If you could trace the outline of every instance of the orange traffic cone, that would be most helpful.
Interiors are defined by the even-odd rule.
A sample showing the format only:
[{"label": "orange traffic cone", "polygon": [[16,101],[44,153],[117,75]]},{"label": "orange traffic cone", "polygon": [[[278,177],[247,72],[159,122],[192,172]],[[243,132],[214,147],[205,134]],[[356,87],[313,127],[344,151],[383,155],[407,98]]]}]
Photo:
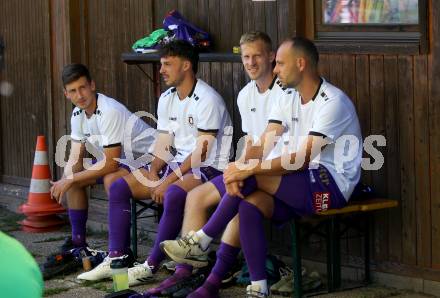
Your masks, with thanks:
[{"label": "orange traffic cone", "polygon": [[47,150],[44,136],[38,136],[31,181],[29,193],[27,202],[19,207],[19,211],[20,211],[29,217],[21,222],[23,230],[31,232],[43,232],[56,229],[66,222],[55,215],[66,211],[61,205],[51,198],[50,193],[50,182],[51,177],[48,163]]}]

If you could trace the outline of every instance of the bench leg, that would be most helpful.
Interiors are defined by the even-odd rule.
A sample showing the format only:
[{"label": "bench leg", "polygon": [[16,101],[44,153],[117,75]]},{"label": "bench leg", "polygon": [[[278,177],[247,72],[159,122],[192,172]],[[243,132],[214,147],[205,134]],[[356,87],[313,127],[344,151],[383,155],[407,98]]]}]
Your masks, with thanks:
[{"label": "bench leg", "polygon": [[131,202],[131,245],[133,254],[135,259],[137,259],[137,216],[136,203],[134,199],[132,197]]},{"label": "bench leg", "polygon": [[302,269],[301,258],[301,244],[300,237],[299,224],[294,219],[291,224],[292,249],[293,267],[293,272],[294,276],[293,283],[293,290],[294,288],[293,294],[295,298],[299,298],[302,297],[302,277],[301,273]]},{"label": "bench leg", "polygon": [[340,249],[340,243],[339,218],[336,216],[328,220],[326,224],[326,231],[327,253],[327,277],[328,291],[332,292],[341,287],[341,272]]},{"label": "bench leg", "polygon": [[364,254],[365,252],[364,261],[364,273],[365,283],[368,284],[371,282],[370,269],[370,232],[371,216],[372,215],[368,214],[365,216],[364,245]]}]

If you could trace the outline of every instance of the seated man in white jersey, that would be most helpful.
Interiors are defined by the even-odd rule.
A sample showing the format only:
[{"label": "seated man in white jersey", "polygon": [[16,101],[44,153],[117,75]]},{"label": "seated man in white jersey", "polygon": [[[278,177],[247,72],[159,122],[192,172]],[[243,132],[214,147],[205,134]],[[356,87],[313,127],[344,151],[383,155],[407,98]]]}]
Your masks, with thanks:
[{"label": "seated man in white jersey", "polygon": [[[67,197],[68,213],[72,228],[72,235],[63,246],[63,251],[67,251],[73,248],[86,248],[86,225],[88,214],[88,201],[86,193],[86,187],[97,183],[103,183],[107,192],[111,183],[118,178],[128,174],[130,169],[126,164],[130,164],[134,159],[147,153],[154,140],[155,131],[118,101],[96,91],[95,83],[92,79],[86,66],[79,64],[72,64],[64,67],[62,75],[65,96],[75,105],[71,118],[71,148],[68,161],[62,179],[52,183],[51,192],[52,197],[60,203],[65,193]],[[61,271],[68,265],[61,261],[43,268],[43,273],[48,277]],[[84,168],[83,159],[87,150],[97,159],[94,165],[89,168]],[[125,164],[119,164],[121,157]],[[145,132],[150,129],[150,134]]]},{"label": "seated man in white jersey", "polygon": [[[295,90],[283,88],[273,71],[275,55],[270,37],[265,33],[256,31],[243,34],[240,41],[242,63],[247,74],[251,80],[238,94],[237,103],[242,121],[242,128],[249,142],[239,158],[243,161],[254,159],[259,160],[278,156],[282,153],[279,147],[273,147],[275,132],[281,133],[284,129],[280,123],[269,123],[269,116],[271,108],[279,105],[292,106]],[[237,260],[237,256],[240,250],[240,246],[238,230],[238,216],[230,222],[223,235],[217,254],[216,262],[210,274],[204,284],[187,297],[214,297],[218,296],[222,280],[225,279]],[[207,222],[209,210],[218,204],[226,191],[222,175],[196,188],[188,194],[185,210],[185,215],[182,230],[182,236],[190,231],[199,229]],[[190,264],[199,267],[207,264],[207,254],[201,257],[192,259]],[[173,258],[177,262],[182,261],[177,258]]]},{"label": "seated man in white jersey", "polygon": [[[216,211],[205,226],[194,234],[188,234],[184,242],[190,244],[183,246],[176,245],[178,241],[167,241],[168,249],[173,249],[174,255],[191,262],[187,256],[204,255],[214,235],[209,226],[224,227],[239,213],[240,241],[249,270],[252,284],[246,288],[246,297],[269,297],[265,267],[266,243],[263,226],[263,217],[270,218],[278,223],[284,223],[296,216],[310,215],[332,208],[340,208],[345,206],[360,178],[360,170],[362,151],[362,140],[358,118],[354,106],[349,98],[343,92],[320,77],[318,73],[318,52],[314,44],[308,39],[296,37],[282,43],[277,53],[275,72],[285,87],[293,87],[298,91],[293,106],[289,107],[280,105],[277,109],[273,109],[269,118],[284,125],[291,125],[292,142],[282,156],[246,167],[235,164],[230,164],[224,174],[228,194],[224,196]],[[229,185],[238,182],[241,186],[240,190]],[[264,191],[266,195],[253,192],[256,190]]]},{"label": "seated man in white jersey", "polygon": [[[95,280],[111,277],[110,263],[115,259],[126,258],[129,247],[126,241],[130,233],[130,198],[141,199],[152,199],[159,204],[164,204],[164,211],[160,221],[154,245],[145,263],[141,264],[129,269],[129,285],[143,283],[157,271],[164,256],[159,247],[160,242],[167,239],[175,239],[180,232],[187,192],[193,188],[221,174],[229,160],[232,137],[232,123],[223,99],[213,88],[196,76],[198,65],[198,53],[190,43],[177,39],[167,44],[160,50],[161,62],[160,72],[166,85],[171,87],[161,95],[158,104],[157,140],[154,146],[153,159],[148,169],[141,169],[115,181],[110,187],[109,196],[109,257],[93,270],[79,275],[78,279]],[[193,272],[185,264],[176,269],[175,279],[184,278]],[[169,153],[175,151],[174,156]]]}]

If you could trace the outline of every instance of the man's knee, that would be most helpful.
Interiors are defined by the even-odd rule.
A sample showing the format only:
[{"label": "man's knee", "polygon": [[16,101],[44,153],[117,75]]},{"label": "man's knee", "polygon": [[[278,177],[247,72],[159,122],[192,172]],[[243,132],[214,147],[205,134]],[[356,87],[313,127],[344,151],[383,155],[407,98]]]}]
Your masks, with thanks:
[{"label": "man's knee", "polygon": [[106,190],[108,192],[112,183],[116,180],[117,177],[113,176],[115,175],[110,174],[103,177],[103,183]]},{"label": "man's knee", "polygon": [[121,168],[117,171],[106,175],[102,178],[102,181],[107,192],[109,191],[111,184],[119,178],[127,175],[130,173],[125,169]]},{"label": "man's knee", "polygon": [[186,203],[186,208],[190,208],[193,210],[205,210],[212,207],[217,204],[218,204],[221,198],[216,191],[211,187],[205,184],[200,187],[194,189],[189,192],[187,196]]},{"label": "man's knee", "polygon": [[130,189],[128,184],[127,183],[124,178],[120,177],[122,178],[118,178],[111,183],[108,189],[109,195],[109,200],[113,202],[122,201],[127,199],[126,196],[125,196],[121,194],[125,194],[130,193]]},{"label": "man's knee", "polygon": [[251,207],[252,206],[256,208],[267,218],[271,216],[273,209],[273,198],[265,193],[259,192],[247,197],[243,203],[249,203],[247,204],[240,204],[240,208],[244,207],[245,208]]},{"label": "man's knee", "polygon": [[179,210],[183,211],[185,205],[185,201],[187,196],[187,192],[181,187],[177,185],[173,184],[167,188],[165,194],[164,207],[166,211],[168,210],[172,211],[173,210]]}]

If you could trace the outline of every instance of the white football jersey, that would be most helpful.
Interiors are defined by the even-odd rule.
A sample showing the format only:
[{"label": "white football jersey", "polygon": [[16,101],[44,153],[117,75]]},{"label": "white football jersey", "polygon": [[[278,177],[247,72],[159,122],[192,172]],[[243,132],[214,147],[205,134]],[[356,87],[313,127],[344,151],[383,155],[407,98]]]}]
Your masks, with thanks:
[{"label": "white football jersey", "polygon": [[[296,93],[295,89],[289,89],[282,87],[281,83],[278,78],[275,77],[272,83],[264,93],[260,93],[255,81],[250,81],[239,93],[237,99],[237,103],[242,121],[242,129],[247,135],[251,136],[254,142],[258,141],[261,135],[262,135],[271,119],[270,117],[272,108],[280,106],[287,106],[292,107],[294,98]],[[280,141],[272,150],[266,158],[267,159],[272,159],[281,155],[282,145]],[[287,133],[288,128],[287,126],[286,131]]]},{"label": "white football jersey", "polygon": [[[363,150],[360,126],[356,111],[352,102],[345,93],[336,87],[322,79],[321,85],[314,98],[306,104],[302,104],[300,94],[296,93],[293,106],[280,105],[272,110],[270,117],[272,119],[278,120],[289,129],[290,141],[288,147],[285,151],[292,152],[296,152],[308,135],[314,135],[325,136],[331,141],[315,159],[311,161],[311,167],[321,164],[328,169],[335,181],[344,197],[348,200],[360,178],[361,172],[362,150]],[[353,157],[348,160],[347,156]]]},{"label": "white football jersey", "polygon": [[229,161],[232,138],[232,122],[223,99],[214,89],[202,80],[198,79],[193,89],[187,97],[182,100],[179,99],[176,88],[170,88],[161,95],[158,105],[158,117],[157,128],[159,132],[163,131],[174,135],[174,146],[176,150],[176,154],[173,161],[178,162],[182,162],[196,149],[196,142],[199,132],[209,132],[216,133],[216,142],[211,149],[209,155],[203,163],[202,166],[211,166],[220,170],[223,170]]},{"label": "white football jersey", "polygon": [[138,117],[132,113],[122,104],[114,99],[99,93],[97,95],[97,106],[95,111],[89,119],[85,112],[77,107],[74,108],[71,118],[71,138],[74,140],[84,142],[86,141],[92,145],[96,153],[103,152],[103,148],[118,146],[122,147],[121,157],[125,159],[135,159],[149,152],[150,146],[154,143],[155,135],[155,130]]}]

